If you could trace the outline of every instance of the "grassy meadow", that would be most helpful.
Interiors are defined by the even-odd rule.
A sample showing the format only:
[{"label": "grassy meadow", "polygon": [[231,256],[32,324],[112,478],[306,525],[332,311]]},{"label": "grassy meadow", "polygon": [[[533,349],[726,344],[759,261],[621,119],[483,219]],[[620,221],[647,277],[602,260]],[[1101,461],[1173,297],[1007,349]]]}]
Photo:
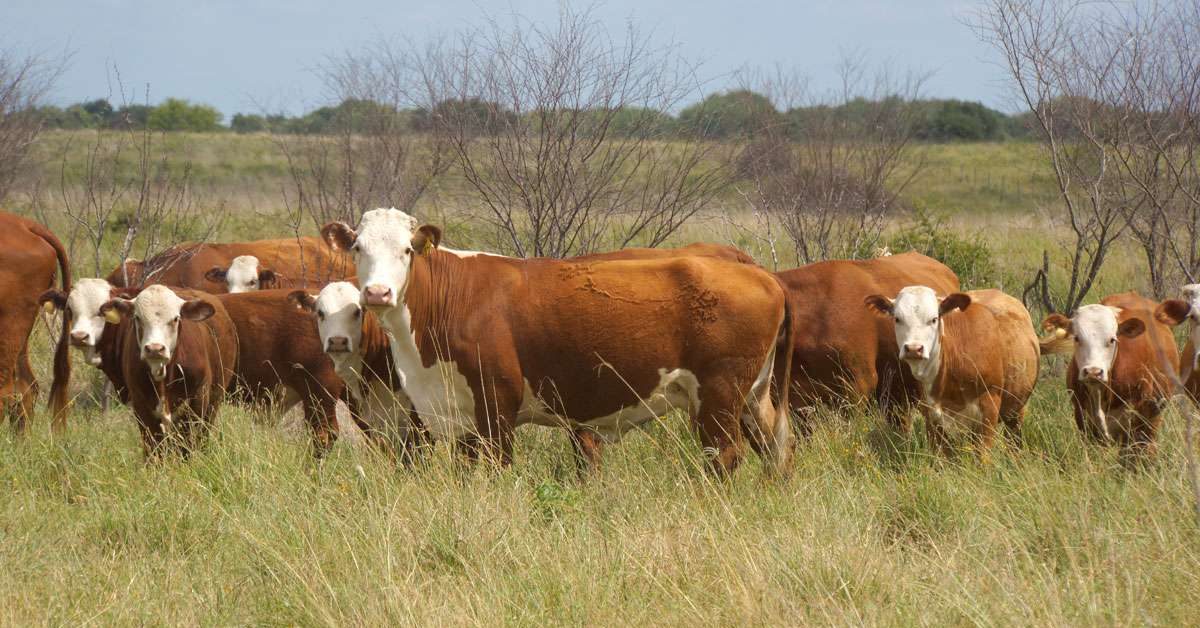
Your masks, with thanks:
[{"label": "grassy meadow", "polygon": [[[345,438],[321,464],[312,462],[302,433],[236,405],[223,408],[213,442],[191,461],[146,467],[130,411],[116,404],[106,413],[82,397],[63,436],[52,438],[44,415],[24,440],[0,429],[0,625],[383,625],[390,624],[517,625],[735,625],[1200,625],[1200,536],[1184,471],[1183,415],[1174,407],[1167,414],[1158,462],[1139,473],[1122,470],[1113,451],[1084,444],[1075,430],[1062,382],[1062,363],[1047,360],[1027,417],[1022,451],[999,444],[985,467],[967,456],[945,461],[930,454],[919,418],[911,435],[892,433],[869,407],[824,412],[814,435],[797,447],[795,473],[787,480],[767,480],[753,456],[729,481],[714,481],[702,472],[699,448],[680,417],[670,416],[608,449],[600,473],[581,482],[564,433],[529,426],[519,429],[515,465],[508,469],[466,468],[443,446],[412,469],[398,469]],[[927,167],[907,194],[911,203],[946,215],[947,228],[983,237],[998,268],[997,283],[1013,294],[1057,236],[1038,209],[1054,199],[1053,185],[1033,144],[923,146]],[[290,235],[278,218],[285,172],[267,137],[185,136],[200,184],[234,210],[220,238],[239,239]],[[1143,286],[1135,252],[1126,246],[1109,263],[1097,294]],[[728,240],[720,220],[708,219],[687,226],[677,240]],[[41,324],[33,339],[39,381],[48,389],[50,336]],[[76,389],[95,390],[97,375],[76,358]],[[45,154],[66,137],[49,134]]]}]

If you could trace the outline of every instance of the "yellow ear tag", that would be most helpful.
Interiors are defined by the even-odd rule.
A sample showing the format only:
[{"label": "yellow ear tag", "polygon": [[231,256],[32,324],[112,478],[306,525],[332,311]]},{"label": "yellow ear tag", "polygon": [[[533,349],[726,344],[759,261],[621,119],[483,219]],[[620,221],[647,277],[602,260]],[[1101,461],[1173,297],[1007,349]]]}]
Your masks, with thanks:
[{"label": "yellow ear tag", "polygon": [[121,320],[121,316],[119,312],[115,309],[110,309],[105,312],[104,317],[106,321],[112,324],[119,324]]},{"label": "yellow ear tag", "polygon": [[426,238],[422,253],[423,255],[427,255],[433,250],[434,246],[431,239]]},{"label": "yellow ear tag", "polygon": [[43,309],[48,315],[52,313],[57,309],[52,301],[45,301],[43,304]]}]

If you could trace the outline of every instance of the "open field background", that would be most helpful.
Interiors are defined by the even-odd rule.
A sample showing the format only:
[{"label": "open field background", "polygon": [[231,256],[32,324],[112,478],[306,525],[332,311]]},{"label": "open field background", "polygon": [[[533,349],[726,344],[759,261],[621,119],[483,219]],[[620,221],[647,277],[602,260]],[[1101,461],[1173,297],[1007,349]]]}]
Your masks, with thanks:
[{"label": "open field background", "polygon": [[[324,463],[313,464],[301,437],[234,406],[223,408],[217,438],[189,463],[144,468],[130,411],[116,405],[108,414],[81,400],[65,436],[51,441],[45,416],[25,441],[0,433],[0,623],[375,625],[384,623],[519,624],[875,624],[1196,625],[1200,584],[1200,544],[1183,468],[1181,415],[1168,413],[1158,463],[1139,474],[1122,471],[1113,452],[1084,445],[1074,430],[1058,364],[1048,362],[1025,424],[1026,448],[1017,452],[998,445],[992,464],[937,460],[926,447],[920,419],[911,436],[889,434],[872,411],[856,407],[824,417],[821,428],[797,450],[795,474],[787,481],[765,482],[753,458],[727,483],[714,484],[699,471],[698,449],[683,423],[673,416],[609,449],[599,476],[580,482],[564,435],[532,427],[520,429],[515,466],[504,471],[462,470],[444,449],[414,470],[400,470],[344,444]],[[1060,230],[1039,211],[1055,191],[1036,144],[922,145],[927,167],[905,196],[910,204],[945,216],[945,229],[983,239],[997,268],[996,284],[1017,294],[1045,248],[1055,247]],[[164,140],[185,146],[204,197],[231,210],[217,238],[227,240],[291,235],[280,199],[286,173],[267,136],[167,134]],[[1093,296],[1143,286],[1135,251],[1123,245],[1108,264]],[[719,214],[744,215],[733,190],[709,215],[686,226],[672,242],[731,239]],[[452,177],[416,208],[427,216],[453,216],[456,189]],[[68,133],[50,133],[39,148],[46,173],[58,173]],[[50,338],[43,327],[33,339],[39,379],[47,389]],[[91,389],[98,378],[76,359],[76,388]],[[40,210],[61,230],[52,188]],[[472,243],[450,231],[446,239],[458,247]]]}]

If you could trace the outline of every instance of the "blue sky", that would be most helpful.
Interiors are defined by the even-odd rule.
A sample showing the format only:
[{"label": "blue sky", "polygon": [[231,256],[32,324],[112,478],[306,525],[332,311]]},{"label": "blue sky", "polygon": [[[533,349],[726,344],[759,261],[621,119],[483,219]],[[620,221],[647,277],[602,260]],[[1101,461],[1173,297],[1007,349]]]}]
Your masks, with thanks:
[{"label": "blue sky", "polygon": [[[216,105],[227,117],[238,111],[285,110],[295,113],[326,103],[327,97],[312,70],[324,56],[382,37],[401,37],[417,41],[480,23],[480,16],[516,13],[536,21],[554,21],[560,4],[555,0],[409,2],[404,0],[0,0],[0,47],[56,54],[68,50],[74,54],[53,98],[61,104],[110,95],[120,100],[111,67],[116,64],[126,91],[136,91],[139,103],[148,84],[152,103],[170,96]],[[973,9],[973,3],[947,0],[908,0],[900,3],[871,0],[814,1],[612,0],[585,5],[616,34],[628,19],[665,41],[675,41],[685,56],[700,59],[711,92],[728,85],[728,74],[741,66],[799,66],[817,87],[832,86],[841,51],[858,51],[872,61],[934,73],[924,89],[929,96],[978,100],[999,109],[1010,109],[1003,77],[994,55],[963,23]]]}]

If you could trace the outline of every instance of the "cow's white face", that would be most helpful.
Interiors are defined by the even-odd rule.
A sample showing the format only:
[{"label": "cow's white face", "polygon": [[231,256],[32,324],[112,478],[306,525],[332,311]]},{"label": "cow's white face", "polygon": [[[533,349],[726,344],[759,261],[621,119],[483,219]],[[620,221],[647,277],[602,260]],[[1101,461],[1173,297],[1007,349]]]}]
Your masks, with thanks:
[{"label": "cow's white face", "polygon": [[259,261],[257,257],[250,255],[243,255],[234,258],[231,262],[225,276],[228,292],[234,294],[260,290]]},{"label": "cow's white face", "polygon": [[1069,333],[1075,340],[1074,360],[1079,369],[1078,378],[1086,384],[1104,384],[1110,380],[1119,345],[1119,337],[1134,338],[1145,331],[1145,323],[1139,319],[1133,318],[1119,322],[1120,308],[1098,304],[1093,304],[1080,307],[1069,321]]},{"label": "cow's white face", "polygon": [[213,305],[198,299],[186,301],[164,286],[156,284],[143,289],[133,300],[115,299],[105,304],[104,308],[115,310],[122,316],[131,316],[140,349],[140,357],[149,367],[152,378],[160,381],[166,374],[166,367],[176,353],[180,325],[183,318],[195,321],[205,320],[214,313]]},{"label": "cow's white face", "polygon": [[104,279],[86,278],[76,281],[66,300],[66,314],[71,322],[69,336],[71,345],[82,352],[89,364],[100,367],[101,358],[95,349],[102,337],[106,321],[100,310],[103,305],[111,299],[112,286]]},{"label": "cow's white face", "polygon": [[1187,317],[1194,326],[1200,324],[1200,284],[1188,284],[1183,286],[1181,292],[1182,300],[1190,306]]},{"label": "cow's white face", "polygon": [[407,288],[411,266],[415,255],[424,253],[426,249],[437,246],[440,239],[440,229],[427,225],[417,227],[417,221],[411,216],[395,208],[373,210],[365,213],[358,233],[341,223],[331,223],[322,228],[322,235],[333,248],[351,251],[355,259],[361,292],[361,303],[367,307],[381,310],[397,306],[402,302]]},{"label": "cow's white face", "polygon": [[325,286],[317,296],[314,306],[322,346],[328,354],[353,354],[361,349],[363,311],[360,302],[360,293],[357,287],[348,282],[334,282]]},{"label": "cow's white face", "polygon": [[903,288],[894,301],[892,306],[897,344],[901,358],[907,361],[923,361],[937,354],[941,335],[941,316],[939,312],[940,302],[933,290],[923,285]]}]

